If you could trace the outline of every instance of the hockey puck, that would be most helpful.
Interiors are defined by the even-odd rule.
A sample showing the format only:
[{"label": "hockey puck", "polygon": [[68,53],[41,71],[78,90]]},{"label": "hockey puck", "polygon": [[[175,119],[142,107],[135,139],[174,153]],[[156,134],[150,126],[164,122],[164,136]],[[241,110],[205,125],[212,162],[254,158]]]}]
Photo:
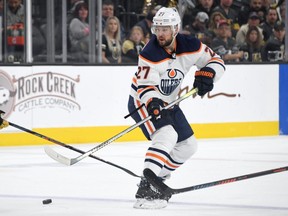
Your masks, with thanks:
[{"label": "hockey puck", "polygon": [[46,205],[47,204],[48,204],[52,203],[52,199],[46,199],[41,202]]}]

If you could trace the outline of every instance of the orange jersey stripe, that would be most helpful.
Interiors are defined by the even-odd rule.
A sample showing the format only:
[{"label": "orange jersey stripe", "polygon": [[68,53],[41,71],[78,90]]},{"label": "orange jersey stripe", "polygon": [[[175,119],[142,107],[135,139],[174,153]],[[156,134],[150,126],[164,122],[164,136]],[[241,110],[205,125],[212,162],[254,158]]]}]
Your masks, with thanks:
[{"label": "orange jersey stripe", "polygon": [[159,64],[166,61],[170,60],[170,58],[166,58],[158,62],[154,62],[147,59],[140,55],[139,54],[139,58],[141,58],[143,60],[152,64]]},{"label": "orange jersey stripe", "polygon": [[[150,121],[145,122],[144,124],[149,132],[150,134],[154,133],[154,129],[153,128]],[[144,111],[142,107],[139,111],[140,111],[142,116],[143,116],[143,119],[147,117],[147,116]],[[137,100],[136,103],[137,103],[137,107],[140,107],[141,105],[140,101]]]},{"label": "orange jersey stripe", "polygon": [[[139,58],[141,58],[143,60],[148,62],[152,64],[158,64],[163,62],[166,61],[170,60],[170,58],[166,58],[160,61],[156,62],[151,61],[147,59],[140,55],[139,54]],[[184,52],[180,54],[176,54],[176,56],[180,56],[190,54],[199,53],[201,51],[203,44],[204,43],[201,43],[199,49],[197,51],[189,52]],[[169,54],[170,54],[166,49],[164,50]]]},{"label": "orange jersey stripe", "polygon": [[135,77],[132,78],[132,83],[136,85],[137,87],[137,78]]},{"label": "orange jersey stripe", "polygon": [[148,87],[140,89],[137,90],[137,94],[140,95],[142,92],[150,89],[155,90],[155,87],[153,86],[148,86]]},{"label": "orange jersey stripe", "polygon": [[222,59],[216,58],[211,58],[213,59],[209,60],[209,63],[214,61],[218,62],[222,64],[224,64],[224,61]]}]

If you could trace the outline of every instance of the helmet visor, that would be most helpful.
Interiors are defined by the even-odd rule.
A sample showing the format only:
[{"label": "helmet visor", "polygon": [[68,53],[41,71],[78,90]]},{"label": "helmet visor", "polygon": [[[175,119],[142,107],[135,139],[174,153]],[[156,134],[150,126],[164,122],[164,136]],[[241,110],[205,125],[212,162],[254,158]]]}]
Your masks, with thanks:
[{"label": "helmet visor", "polygon": [[159,33],[164,34],[172,34],[173,30],[171,29],[173,29],[171,25],[167,26],[159,25],[152,25],[151,30],[152,33],[156,35],[161,34]]}]

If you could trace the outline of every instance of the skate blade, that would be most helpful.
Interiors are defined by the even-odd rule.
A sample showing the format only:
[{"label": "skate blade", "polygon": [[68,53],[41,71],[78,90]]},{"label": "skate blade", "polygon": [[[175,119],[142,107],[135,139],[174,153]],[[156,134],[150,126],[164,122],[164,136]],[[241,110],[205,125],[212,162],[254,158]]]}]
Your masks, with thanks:
[{"label": "skate blade", "polygon": [[158,209],[165,208],[167,205],[167,201],[165,200],[156,199],[156,200],[137,199],[136,202],[133,207],[137,209]]}]

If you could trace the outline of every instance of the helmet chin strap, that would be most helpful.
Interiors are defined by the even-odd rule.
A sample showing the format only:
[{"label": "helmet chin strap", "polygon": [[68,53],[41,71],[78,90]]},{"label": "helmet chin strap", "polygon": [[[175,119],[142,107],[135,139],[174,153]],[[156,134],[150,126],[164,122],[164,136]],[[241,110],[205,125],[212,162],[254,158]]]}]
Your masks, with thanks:
[{"label": "helmet chin strap", "polygon": [[[172,37],[174,38],[170,41],[172,42],[167,46],[164,47],[168,49],[174,44],[174,42],[176,37],[178,33],[177,31],[177,34],[175,29],[173,32],[174,37],[173,35]],[[174,50],[174,48],[173,46],[171,50]]]}]

